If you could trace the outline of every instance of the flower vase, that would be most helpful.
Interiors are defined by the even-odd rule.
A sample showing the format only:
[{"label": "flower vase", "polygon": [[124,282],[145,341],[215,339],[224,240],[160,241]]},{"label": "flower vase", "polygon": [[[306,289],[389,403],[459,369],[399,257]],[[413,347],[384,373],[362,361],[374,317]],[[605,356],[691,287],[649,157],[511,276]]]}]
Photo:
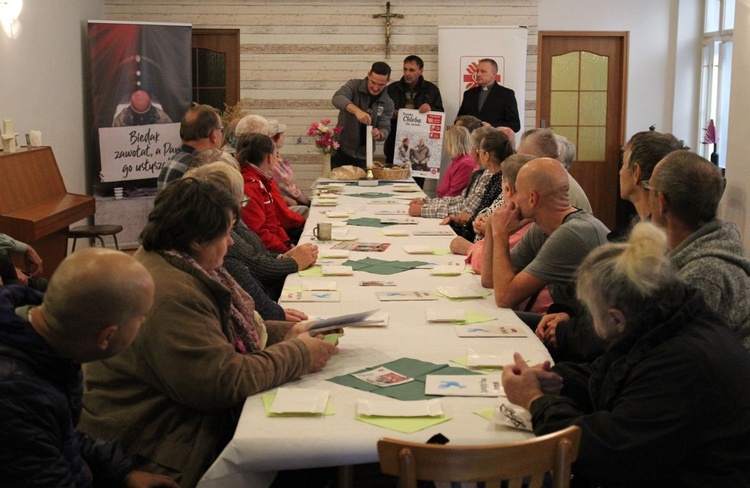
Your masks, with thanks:
[{"label": "flower vase", "polygon": [[712,153],[710,155],[710,161],[718,167],[719,165],[719,154],[717,151],[717,144],[714,144],[714,149]]},{"label": "flower vase", "polygon": [[322,177],[327,178],[330,176],[331,170],[331,159],[332,155],[329,153],[323,153],[322,156]]}]

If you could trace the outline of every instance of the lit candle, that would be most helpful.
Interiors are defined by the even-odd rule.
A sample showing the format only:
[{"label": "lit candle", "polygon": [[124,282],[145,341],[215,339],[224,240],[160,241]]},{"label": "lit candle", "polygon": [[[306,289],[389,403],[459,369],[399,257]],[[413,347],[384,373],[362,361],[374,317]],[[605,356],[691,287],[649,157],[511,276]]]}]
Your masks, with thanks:
[{"label": "lit candle", "polygon": [[373,168],[373,146],[372,125],[367,125],[366,128],[366,164],[367,168]]}]

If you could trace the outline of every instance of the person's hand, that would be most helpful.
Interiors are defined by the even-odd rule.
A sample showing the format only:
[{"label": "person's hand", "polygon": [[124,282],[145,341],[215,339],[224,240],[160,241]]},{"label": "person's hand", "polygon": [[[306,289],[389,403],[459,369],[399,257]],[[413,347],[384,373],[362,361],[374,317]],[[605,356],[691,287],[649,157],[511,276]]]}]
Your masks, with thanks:
[{"label": "person's hand", "polygon": [[24,258],[26,264],[29,272],[29,277],[35,277],[40,275],[43,271],[43,266],[42,260],[35,250],[29,245],[27,245],[27,249]]},{"label": "person's hand", "polygon": [[458,237],[453,238],[450,244],[450,251],[454,254],[467,255],[469,249],[473,243],[464,238],[460,236],[456,236]]},{"label": "person's hand", "polygon": [[455,223],[461,225],[466,224],[470,219],[472,215],[467,212],[461,212],[456,215],[450,215],[441,221],[440,225],[446,225],[450,223]]},{"label": "person's hand", "polygon": [[396,119],[398,115],[399,110],[398,109],[394,109],[392,113],[392,119]]},{"label": "person's hand", "polygon": [[494,210],[490,218],[492,222],[491,225],[494,233],[500,238],[505,239],[532,221],[532,219],[521,219],[520,210],[514,202],[506,202]]},{"label": "person's hand", "polygon": [[563,386],[563,378],[558,374],[550,371],[551,365],[550,361],[543,361],[545,362],[532,366],[531,368],[536,375],[543,393],[559,395],[561,393]]},{"label": "person's hand", "polygon": [[475,233],[480,236],[484,236],[486,228],[486,223],[487,215],[483,213],[477,216],[473,223],[473,228]]},{"label": "person's hand", "polygon": [[285,336],[285,340],[290,340],[295,338],[306,332],[313,323],[313,321],[306,320],[308,321],[299,321],[289,328]]},{"label": "person's hand", "polygon": [[324,367],[333,355],[338,353],[338,347],[325,341],[318,337],[311,336],[307,333],[302,333],[298,337],[308,349],[310,358],[310,372],[315,372],[319,371]]},{"label": "person's hand", "polygon": [[318,246],[308,243],[306,243],[295,247],[286,253],[285,255],[295,260],[297,263],[299,270],[304,270],[314,264],[318,256]]},{"label": "person's hand", "polygon": [[370,114],[364,111],[360,110],[355,114],[355,115],[358,121],[363,124],[366,125],[371,125],[372,122]]},{"label": "person's hand", "polygon": [[507,397],[510,402],[525,408],[528,410],[532,402],[544,394],[541,387],[540,382],[534,370],[528,366],[522,356],[518,353],[514,353],[514,364],[508,365],[503,368],[502,381],[504,390]]},{"label": "person's hand", "polygon": [[424,103],[418,108],[419,113],[425,113],[432,110],[429,104],[428,103]]},{"label": "person's hand", "polygon": [[377,141],[381,141],[385,139],[385,135],[380,129],[374,128],[373,127],[372,132],[373,139]]},{"label": "person's hand", "polygon": [[126,488],[155,488],[160,487],[175,488],[179,488],[178,484],[166,476],[140,471],[136,471],[132,471],[124,478],[123,483]]},{"label": "person's hand", "polygon": [[556,333],[556,327],[560,322],[564,322],[570,320],[570,317],[567,313],[561,312],[560,313],[548,314],[544,315],[537,326],[535,333],[540,340],[546,345],[555,347],[557,346]]},{"label": "person's hand", "polygon": [[28,278],[24,272],[24,271],[18,268],[15,268],[18,281],[24,286],[28,286]]},{"label": "person's hand", "polygon": [[417,200],[412,200],[409,205],[409,215],[416,217],[421,217],[421,211],[425,203],[421,198]]},{"label": "person's hand", "polygon": [[299,311],[295,309],[288,308],[284,309],[285,315],[285,320],[292,322],[298,322],[309,319],[308,315],[303,312]]},{"label": "person's hand", "polygon": [[290,207],[298,205],[298,202],[295,200],[285,195],[284,194],[283,198],[286,204]]}]

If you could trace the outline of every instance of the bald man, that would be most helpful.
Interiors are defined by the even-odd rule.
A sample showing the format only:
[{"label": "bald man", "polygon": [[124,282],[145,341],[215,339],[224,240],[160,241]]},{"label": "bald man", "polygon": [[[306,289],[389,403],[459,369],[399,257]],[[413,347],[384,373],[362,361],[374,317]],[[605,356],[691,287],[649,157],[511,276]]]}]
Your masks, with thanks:
[{"label": "bald man", "polygon": [[[538,157],[554,158],[564,163],[560,155],[558,141],[556,135],[551,129],[547,128],[543,129],[538,128],[529,130],[522,134],[517,150],[518,154],[527,154]],[[587,213],[592,213],[592,207],[583,189],[577,181],[568,173],[567,175],[569,186],[569,196],[571,204],[577,208],[584,209]]]},{"label": "bald man", "polygon": [[82,377],[80,364],[114,356],[130,345],[152,304],[154,284],[147,270],[132,257],[118,251],[93,248],[79,251],[64,260],[50,280],[46,296],[19,286],[0,287],[0,417],[4,420],[0,433],[0,486],[146,486],[177,487],[169,478],[132,470],[133,462],[114,442],[91,439],[75,430],[81,411]]},{"label": "bald man", "polygon": [[[576,308],[574,277],[578,265],[593,248],[607,242],[608,229],[597,219],[583,210],[571,206],[568,194],[569,188],[567,172],[560,162],[551,158],[538,158],[529,162],[519,170],[516,182],[516,197],[494,211],[487,223],[486,238],[490,240],[484,246],[492,246],[491,273],[492,282],[482,284],[493,287],[497,306],[511,308],[537,293],[547,286],[554,301],[565,306]],[[534,223],[518,244],[510,251],[508,237],[529,222]]]}]

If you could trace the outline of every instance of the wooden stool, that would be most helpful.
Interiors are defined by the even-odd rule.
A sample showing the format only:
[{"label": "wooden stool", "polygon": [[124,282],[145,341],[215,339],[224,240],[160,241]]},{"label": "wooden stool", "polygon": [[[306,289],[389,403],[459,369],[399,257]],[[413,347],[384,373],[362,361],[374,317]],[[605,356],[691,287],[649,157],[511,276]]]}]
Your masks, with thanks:
[{"label": "wooden stool", "polygon": [[95,238],[99,240],[103,248],[105,246],[102,235],[111,235],[114,240],[115,248],[119,251],[119,246],[116,235],[124,229],[121,225],[92,225],[90,226],[78,226],[68,230],[68,238],[74,239],[71,253],[75,251],[77,239],[82,238]]}]

